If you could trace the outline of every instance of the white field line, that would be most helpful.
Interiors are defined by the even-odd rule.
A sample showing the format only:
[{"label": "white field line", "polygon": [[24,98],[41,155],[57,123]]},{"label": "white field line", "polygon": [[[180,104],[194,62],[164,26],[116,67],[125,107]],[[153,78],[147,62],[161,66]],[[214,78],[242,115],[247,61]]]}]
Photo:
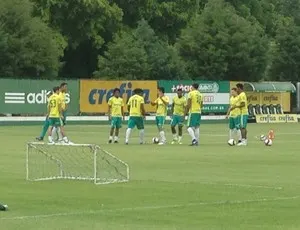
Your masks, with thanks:
[{"label": "white field line", "polygon": [[278,190],[282,190],[283,188],[284,187],[278,186],[274,186],[258,185],[242,184],[226,183],[222,184],[224,183],[210,182],[195,182],[195,183],[211,185],[230,186],[228,187],[239,187],[254,188],[271,189]]},{"label": "white field line", "polygon": [[284,188],[281,186],[275,186],[261,185],[243,184],[228,183],[220,182],[214,182],[196,181],[183,182],[169,181],[159,180],[155,182],[172,183],[189,184],[195,184],[210,185],[223,186],[234,187],[238,187],[255,188],[270,189],[277,190],[281,190]]},{"label": "white field line", "polygon": [[183,208],[197,206],[207,206],[230,205],[240,204],[253,203],[259,203],[276,201],[291,200],[298,199],[300,196],[292,196],[290,197],[285,197],[263,198],[258,199],[240,200],[226,200],[207,202],[197,202],[182,204],[167,205],[155,206],[149,206],[135,207],[127,208],[105,209],[77,212],[55,213],[51,214],[46,214],[26,216],[4,217],[0,218],[0,220],[20,220],[35,219],[39,219],[55,217],[71,216],[80,215],[93,215],[101,213],[114,212],[123,212],[134,211],[155,210],[164,209],[179,208]]}]

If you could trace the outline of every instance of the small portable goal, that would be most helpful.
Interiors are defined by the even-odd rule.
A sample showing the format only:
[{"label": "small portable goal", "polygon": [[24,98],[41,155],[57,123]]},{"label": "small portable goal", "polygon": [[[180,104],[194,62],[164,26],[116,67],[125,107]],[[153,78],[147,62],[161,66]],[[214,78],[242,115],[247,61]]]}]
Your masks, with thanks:
[{"label": "small portable goal", "polygon": [[36,142],[27,143],[26,164],[26,179],[32,181],[40,181],[60,179],[81,180],[93,181],[96,184],[105,184],[123,182],[129,182],[129,168],[128,164],[119,159],[115,156],[96,145],[84,144],[47,144]]}]

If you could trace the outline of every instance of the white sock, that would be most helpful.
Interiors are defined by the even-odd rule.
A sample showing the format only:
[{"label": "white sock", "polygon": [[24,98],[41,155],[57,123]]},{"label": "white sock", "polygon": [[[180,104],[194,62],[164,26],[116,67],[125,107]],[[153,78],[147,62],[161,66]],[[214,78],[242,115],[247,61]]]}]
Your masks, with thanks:
[{"label": "white sock", "polygon": [[179,142],[183,141],[182,140],[182,136],[179,136],[178,139]]},{"label": "white sock", "polygon": [[141,129],[139,133],[140,139],[140,143],[144,143],[144,129]]},{"label": "white sock", "polygon": [[199,142],[199,140],[200,132],[199,127],[195,129],[195,137],[198,142]]},{"label": "white sock", "polygon": [[57,133],[59,141],[60,140],[64,139],[63,138],[61,131],[61,129],[59,126]]},{"label": "white sock", "polygon": [[241,141],[242,139],[241,130],[239,128],[237,131],[238,140]]},{"label": "white sock", "polygon": [[177,140],[178,138],[177,139],[177,134],[173,134],[173,140]]},{"label": "white sock", "polygon": [[49,143],[53,143],[54,142],[52,136],[48,136],[48,139]]},{"label": "white sock", "polygon": [[126,131],[126,137],[125,142],[128,143],[129,141],[130,136],[131,132],[131,130],[129,127]]},{"label": "white sock", "polygon": [[114,139],[116,141],[118,141],[118,136],[115,136]]},{"label": "white sock", "polygon": [[55,137],[58,137],[57,131],[59,130],[55,127],[53,127],[52,132],[52,138],[55,139],[57,138]]},{"label": "white sock", "polygon": [[113,140],[113,136],[109,136],[109,140]]},{"label": "white sock", "polygon": [[234,131],[235,130],[231,129],[229,131],[229,139],[233,139],[233,135]]},{"label": "white sock", "polygon": [[195,134],[193,128],[189,127],[187,130],[193,141],[194,140],[196,139]]},{"label": "white sock", "polygon": [[164,131],[160,131],[159,134],[160,134],[160,138],[161,142],[166,142],[165,132]]}]

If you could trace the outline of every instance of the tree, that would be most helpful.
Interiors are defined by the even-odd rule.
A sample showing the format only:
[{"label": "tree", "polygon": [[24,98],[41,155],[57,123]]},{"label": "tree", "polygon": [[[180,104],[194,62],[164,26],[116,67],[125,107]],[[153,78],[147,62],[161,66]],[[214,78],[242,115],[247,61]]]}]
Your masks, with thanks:
[{"label": "tree", "polygon": [[6,77],[56,77],[60,67],[59,59],[63,54],[65,44],[61,36],[50,28],[38,18],[32,16],[32,4],[26,0],[22,1],[14,0],[2,0],[0,3],[0,56],[1,63],[0,68],[0,75]]},{"label": "tree", "polygon": [[186,63],[189,75],[196,78],[227,80],[233,79],[238,80],[249,80],[253,81],[260,80],[264,74],[267,62],[268,43],[263,30],[258,23],[248,21],[244,18],[238,15],[235,10],[230,4],[226,3],[222,0],[210,0],[204,9],[201,15],[195,18],[192,22],[183,32],[177,46]]},{"label": "tree", "polygon": [[300,68],[300,27],[295,24],[292,18],[282,17],[279,23],[276,35],[274,41],[272,49],[272,63],[270,67],[269,75],[269,79],[271,80],[300,81],[300,74],[299,76]]},{"label": "tree", "polygon": [[139,21],[145,19],[153,29],[158,36],[172,44],[174,43],[179,36],[182,29],[186,27],[191,18],[193,18],[200,9],[200,7],[207,1],[193,0],[169,0],[165,1],[157,0],[114,0],[123,11],[124,13],[123,22],[134,29]]},{"label": "tree", "polygon": [[111,40],[113,34],[120,29],[122,17],[122,10],[115,4],[108,0],[41,0],[31,0],[35,2],[35,14],[38,15],[53,28],[63,35],[66,39],[68,44],[63,60],[65,64],[60,75],[76,77],[85,77],[90,76],[96,70],[97,64],[97,57],[103,50],[103,45]]},{"label": "tree", "polygon": [[184,66],[178,55],[178,54],[174,48],[159,40],[154,31],[145,20],[141,20],[138,24],[138,27],[134,30],[130,30],[123,32],[115,38],[113,42],[108,45],[108,50],[103,57],[99,57],[99,61],[98,65],[99,69],[94,75],[104,77],[106,76],[129,79],[164,79],[185,78]]}]

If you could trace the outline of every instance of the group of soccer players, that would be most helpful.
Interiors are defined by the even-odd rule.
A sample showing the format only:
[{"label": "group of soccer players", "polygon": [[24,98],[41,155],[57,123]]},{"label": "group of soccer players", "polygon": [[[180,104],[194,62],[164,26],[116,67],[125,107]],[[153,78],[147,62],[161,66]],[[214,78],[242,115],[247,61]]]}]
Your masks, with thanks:
[{"label": "group of soccer players", "polygon": [[234,139],[234,133],[236,133],[238,138],[238,146],[246,146],[247,144],[247,130],[248,112],[248,108],[247,97],[244,91],[243,90],[243,84],[238,83],[233,89],[232,87],[231,91],[230,106],[227,113],[227,118],[229,118],[229,139],[232,140]]},{"label": "group of soccer players", "polygon": [[48,96],[47,113],[43,128],[41,133],[39,137],[35,138],[39,141],[43,141],[44,137],[48,131],[48,139],[49,143],[54,143],[54,136],[56,135],[59,142],[64,143],[69,143],[69,141],[65,133],[64,127],[66,123],[66,116],[67,106],[66,101],[67,83],[63,82],[59,87],[54,87],[52,91],[46,96]]},{"label": "group of soccer players", "polygon": [[[179,88],[171,106],[171,130],[173,137],[172,144],[182,144],[183,132],[184,124],[187,116],[187,131],[191,138],[191,146],[197,146],[199,142],[201,116],[201,112],[203,105],[203,95],[198,91],[199,84],[194,83],[186,98],[184,92]],[[48,139],[49,143],[54,143],[54,136],[56,135],[59,142],[70,143],[65,133],[66,116],[67,106],[66,101],[67,83],[63,83],[58,87],[54,87],[52,92],[48,96],[47,113],[42,132],[36,139],[42,142],[48,131]],[[234,140],[234,133],[236,133],[238,138],[238,146],[243,146],[247,145],[247,129],[248,111],[247,98],[243,88],[243,84],[237,84],[231,91],[230,106],[227,115],[229,119],[229,138]],[[145,103],[143,95],[143,90],[138,88],[133,91],[133,95],[128,99],[127,106],[129,114],[128,127],[126,131],[125,144],[129,144],[129,140],[132,131],[136,126],[139,131],[140,144],[144,144],[144,135]],[[125,120],[124,111],[124,101],[120,94],[120,89],[116,88],[108,102],[108,115],[111,126],[108,143],[118,143],[120,130],[122,124],[122,120]],[[157,100],[146,102],[156,107],[156,125],[158,129],[159,137],[158,145],[165,145],[167,141],[164,126],[170,101],[163,87],[158,87]],[[178,134],[176,130],[177,126]]]},{"label": "group of soccer players", "polygon": [[[182,89],[177,89],[177,96],[173,97],[172,110],[171,109],[172,114],[171,129],[173,136],[172,144],[179,143],[177,144],[182,144],[183,127],[184,125],[185,117],[188,116],[187,123],[187,130],[191,138],[191,146],[197,146],[199,142],[199,129],[201,118],[201,110],[203,106],[203,96],[198,90],[199,84],[196,83],[192,85],[191,90],[188,94],[187,98],[184,97]],[[126,131],[125,143],[128,145],[132,129],[136,127],[139,131],[140,144],[144,144],[144,127],[145,111],[143,93],[143,89],[136,89],[132,92],[135,94],[128,99],[127,107],[129,112],[128,127]],[[111,127],[109,139],[109,143],[118,143],[119,133],[123,119],[124,121],[124,102],[120,95],[120,89],[116,88],[113,95],[108,102],[108,115],[111,123]],[[169,98],[165,95],[165,91],[163,87],[158,87],[158,96],[156,100],[150,102],[152,106],[156,106],[156,123],[159,134],[159,145],[163,145],[167,143],[164,127],[167,114],[168,106],[170,102]],[[178,126],[178,135],[176,131],[176,126]]]}]

